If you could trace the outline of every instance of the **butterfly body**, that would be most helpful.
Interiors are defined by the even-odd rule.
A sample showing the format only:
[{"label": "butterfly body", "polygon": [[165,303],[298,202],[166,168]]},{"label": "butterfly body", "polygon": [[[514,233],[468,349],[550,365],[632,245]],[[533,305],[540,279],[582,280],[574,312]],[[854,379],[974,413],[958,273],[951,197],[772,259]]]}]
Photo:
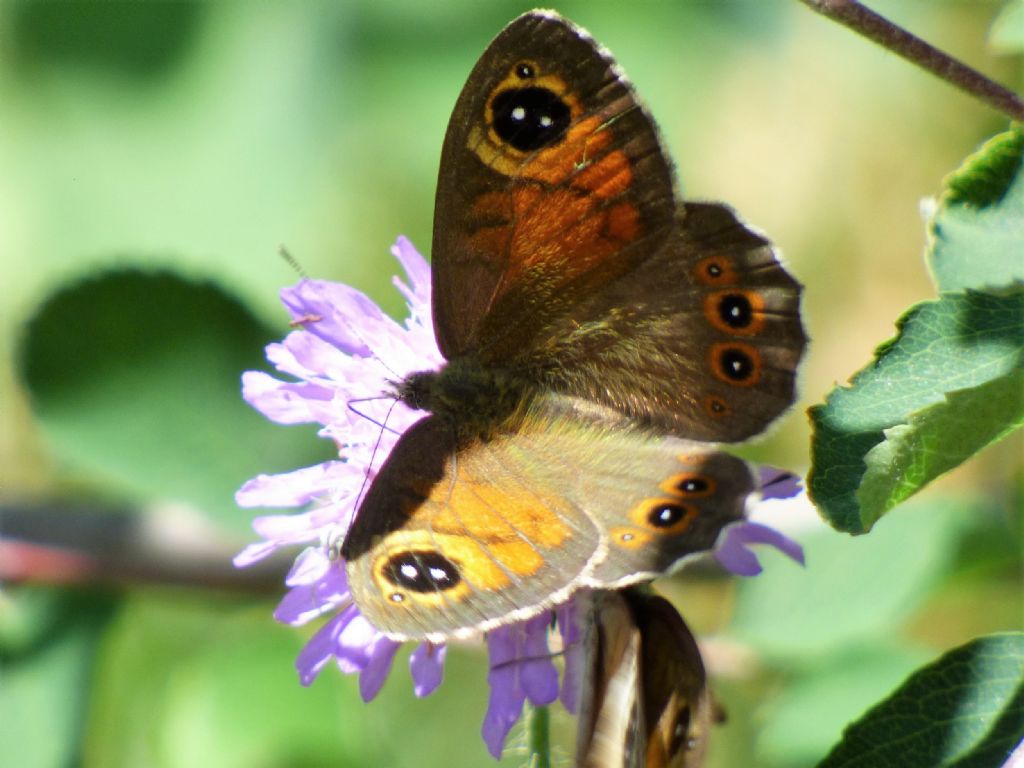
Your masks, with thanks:
[{"label": "butterfly body", "polygon": [[795,372],[805,341],[798,314],[799,286],[779,264],[769,242],[720,204],[677,202],[673,175],[653,123],[614,61],[586,33],[552,13],[532,12],[512,22],[492,43],[474,68],[455,107],[441,154],[432,254],[433,324],[445,364],[440,370],[415,373],[396,385],[396,398],[427,415],[402,436],[368,488],[342,548],[351,589],[360,611],[391,637],[446,640],[537,614],[583,587],[612,588],[652,578],[711,547],[723,526],[740,519],[755,482],[746,464],[716,450],[714,442],[742,440],[760,431],[793,401]]}]

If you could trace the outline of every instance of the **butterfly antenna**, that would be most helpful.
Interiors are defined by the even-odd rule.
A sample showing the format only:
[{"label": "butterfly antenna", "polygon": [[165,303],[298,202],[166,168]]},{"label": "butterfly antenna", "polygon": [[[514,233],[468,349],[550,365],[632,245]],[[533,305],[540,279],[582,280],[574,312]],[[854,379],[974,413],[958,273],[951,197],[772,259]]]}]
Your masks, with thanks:
[{"label": "butterfly antenna", "polygon": [[304,269],[293,255],[287,250],[286,246],[281,245],[278,252],[282,259],[303,279],[308,279],[308,275]]},{"label": "butterfly antenna", "polygon": [[[384,424],[379,424],[381,430],[378,435],[365,470],[361,485],[353,504],[353,522],[367,487],[376,456],[378,453],[385,429],[386,430],[396,433],[393,429],[387,427],[386,423],[398,401],[395,399],[385,415]],[[335,535],[333,530],[328,536],[326,542],[328,557],[332,562],[340,559],[344,536]],[[353,402],[364,402],[382,399],[386,399],[386,395],[349,401],[349,408]],[[377,425],[379,423],[355,409],[352,410]]]},{"label": "butterfly antenna", "polygon": [[387,428],[386,424],[399,400],[395,399],[389,408],[373,448],[371,456],[366,468],[361,486],[356,498],[354,507],[357,512],[365,491],[369,482],[370,474],[373,469],[375,459],[381,444],[384,432]]},{"label": "butterfly antenna", "polygon": [[[347,402],[347,407],[355,414],[369,421],[380,428],[396,435],[402,434],[399,431],[387,426],[386,423],[379,422],[366,412],[361,411],[353,405],[366,402],[373,402],[386,399],[391,399],[395,402],[397,402],[393,395],[379,395],[377,396],[353,399]],[[390,416],[391,410],[390,408],[384,421]]]}]

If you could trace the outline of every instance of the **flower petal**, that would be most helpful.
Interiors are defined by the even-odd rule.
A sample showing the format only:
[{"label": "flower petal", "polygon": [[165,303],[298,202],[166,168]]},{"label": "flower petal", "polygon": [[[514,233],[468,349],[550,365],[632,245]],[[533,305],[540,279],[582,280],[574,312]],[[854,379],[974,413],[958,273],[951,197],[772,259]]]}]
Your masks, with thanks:
[{"label": "flower petal", "polygon": [[274,617],[277,621],[295,626],[302,625],[326,612],[349,602],[350,596],[344,569],[340,567],[332,567],[322,579],[312,584],[297,585],[288,591],[275,610]]},{"label": "flower petal", "polygon": [[493,756],[499,759],[507,735],[518,720],[527,697],[534,705],[542,706],[553,702],[558,694],[558,678],[547,643],[547,632],[551,622],[551,613],[545,613],[532,619],[493,630],[487,634],[490,669],[488,675],[490,698],[482,729],[483,738]]},{"label": "flower petal", "polygon": [[335,394],[331,389],[318,384],[307,382],[290,383],[282,382],[265,373],[257,371],[248,371],[242,374],[242,391],[244,400],[269,419],[281,424],[328,423],[333,417],[332,402]]},{"label": "flower petal", "polygon": [[545,613],[528,621],[523,625],[524,637],[520,674],[523,689],[530,702],[536,706],[544,706],[553,702],[558,697],[558,675],[548,644],[548,630],[551,624],[551,613]]},{"label": "flower petal", "polygon": [[802,565],[805,563],[802,547],[796,542],[775,529],[762,524],[748,521],[743,521],[727,528],[723,533],[714,555],[725,568],[738,575],[747,576],[755,576],[761,572],[762,568],[755,554],[747,547],[751,544],[764,544],[771,545]]},{"label": "flower petal", "polygon": [[414,685],[414,692],[416,696],[422,698],[433,692],[442,683],[447,646],[443,644],[438,645],[424,641],[410,655],[410,670]]},{"label": "flower petal", "polygon": [[317,632],[313,635],[300,652],[295,663],[302,685],[306,686],[310,685],[327,662],[332,658],[338,637],[347,622],[346,615],[342,613],[329,621]]},{"label": "flower petal", "polygon": [[575,715],[578,710],[578,700],[582,684],[583,665],[585,660],[586,652],[584,644],[581,617],[583,602],[578,595],[556,609],[556,621],[562,638],[563,654],[563,673],[560,696],[560,700],[567,711]]},{"label": "flower petal", "polygon": [[759,485],[762,499],[781,499],[790,498],[798,494],[802,489],[802,479],[794,474],[778,468],[763,465],[759,470]]},{"label": "flower petal", "polygon": [[336,488],[339,484],[351,482],[352,469],[348,464],[338,461],[330,461],[290,472],[273,475],[261,474],[247,481],[235,494],[235,501],[239,506],[248,508],[261,506],[272,507],[286,507],[303,505],[320,495]]},{"label": "flower petal", "polygon": [[371,701],[379,692],[387,678],[396,652],[400,644],[380,634],[369,649],[369,660],[367,665],[360,675],[359,682],[361,696],[365,702]]}]

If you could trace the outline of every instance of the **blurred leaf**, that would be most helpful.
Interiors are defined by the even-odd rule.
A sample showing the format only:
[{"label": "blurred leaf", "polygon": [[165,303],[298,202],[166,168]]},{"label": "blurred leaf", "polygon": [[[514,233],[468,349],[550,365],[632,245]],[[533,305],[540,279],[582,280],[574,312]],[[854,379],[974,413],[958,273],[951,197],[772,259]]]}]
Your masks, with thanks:
[{"label": "blurred leaf", "polygon": [[322,459],[331,452],[329,444],[313,437],[313,429],[279,429],[244,403],[240,396],[240,374],[246,368],[262,368],[262,346],[276,334],[261,325],[233,299],[210,284],[191,283],[167,274],[115,271],[69,287],[52,297],[27,326],[22,347],[23,375],[55,455],[75,471],[89,474],[91,483],[106,483],[111,490],[147,498],[181,499],[239,528],[249,520],[233,506],[232,495],[245,479],[260,472],[286,470]]},{"label": "blurred leaf", "polygon": [[58,590],[28,586],[23,586],[13,590],[0,592],[0,657],[9,659],[30,651],[35,646],[40,644],[53,633],[55,624],[68,606],[68,596]]},{"label": "blurred leaf", "polygon": [[63,768],[76,763],[92,671],[94,654],[97,642],[110,617],[112,604],[107,597],[77,593],[19,589],[2,593],[4,615],[13,609],[36,619],[48,616],[46,634],[36,634],[32,645],[12,655],[6,648],[0,656],[0,743],[6,756],[16,755],[18,768]]},{"label": "blurred leaf", "polygon": [[881,641],[852,653],[848,652],[833,655],[794,675],[780,694],[766,702],[762,712],[763,722],[758,744],[759,766],[811,765],[834,744],[846,725],[928,659],[928,654],[920,650],[893,646]]},{"label": "blurred leaf", "polygon": [[[272,623],[268,604],[239,605],[237,601],[200,599],[165,591],[141,593],[125,607],[105,642],[97,668],[83,767],[124,768],[159,765],[168,768],[216,765],[222,768],[358,767],[372,765],[466,768],[495,764],[487,754],[479,733],[487,697],[486,668],[482,652],[464,653],[458,646],[449,649],[443,686],[425,700],[414,697],[406,659],[411,644],[399,651],[387,684],[375,700],[366,704],[359,695],[357,677],[340,674],[332,663],[308,689],[299,683],[294,663],[306,633]],[[522,762],[514,750],[506,756],[509,766]]]},{"label": "blurred leaf", "polygon": [[[272,624],[268,606],[260,604],[257,611],[233,601],[198,600],[183,596],[147,594],[127,605],[106,641],[98,666],[83,765],[109,768],[158,765],[169,766],[206,764],[224,766],[329,765],[325,759],[307,760],[307,756],[334,754],[334,765],[360,764],[365,756],[338,725],[338,698],[327,688],[302,689],[292,664],[301,638],[292,630]],[[344,755],[352,755],[352,764],[338,761]]]},{"label": "blurred leaf", "polygon": [[957,171],[946,180],[947,190],[930,222],[930,240],[927,259],[939,289],[943,292],[970,289],[1004,291],[1015,284],[1024,284],[1024,169],[1024,125],[991,139]]},{"label": "blurred leaf", "polygon": [[10,3],[12,46],[20,57],[34,62],[58,64],[74,68],[88,66],[107,68],[129,77],[163,73],[180,60],[202,19],[206,3],[182,0],[172,3],[147,3],[107,2],[103,0],[77,0],[73,3],[23,2]]},{"label": "blurred leaf", "polygon": [[[890,518],[871,537],[840,537],[825,528],[799,538],[805,550],[806,568],[796,567],[782,555],[769,551],[759,554],[766,568],[757,578],[742,580],[738,585],[734,617],[730,632],[765,653],[785,658],[789,664],[819,663],[815,660],[854,645],[878,642],[881,637],[891,639],[895,628],[901,626],[925,601],[948,567],[971,509],[969,504],[936,503],[915,505],[904,514]],[[905,556],[910,546],[914,557]]]},{"label": "blurred leaf", "polygon": [[1024,0],[1008,0],[993,23],[989,37],[989,41],[993,49],[999,52],[1009,54],[1018,53],[1024,53]]},{"label": "blurred leaf", "polygon": [[888,698],[847,729],[841,743],[819,764],[820,768],[933,768],[973,766],[979,768],[1000,766],[1024,736],[1024,633],[1007,633],[978,639],[950,652],[913,675]]},{"label": "blurred leaf", "polygon": [[[1024,391],[1013,384],[1020,381],[1024,355],[1024,292],[997,297],[972,291],[964,294],[945,294],[940,300],[919,304],[898,321],[899,335],[879,348],[876,361],[853,378],[851,386],[834,389],[824,404],[809,410],[815,430],[812,449],[813,465],[808,487],[814,501],[834,526],[850,533],[864,533],[894,505],[986,445],[1007,434],[1024,419]],[[996,402],[986,402],[985,397],[1001,397]],[[960,413],[957,406],[972,409]]]}]

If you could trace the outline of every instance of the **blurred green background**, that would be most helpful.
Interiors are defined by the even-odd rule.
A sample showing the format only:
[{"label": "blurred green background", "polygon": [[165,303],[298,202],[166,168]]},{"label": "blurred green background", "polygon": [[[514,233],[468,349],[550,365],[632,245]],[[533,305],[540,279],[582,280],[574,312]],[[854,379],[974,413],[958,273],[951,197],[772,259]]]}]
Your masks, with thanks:
[{"label": "blurred green background", "polygon": [[[105,511],[146,521],[148,535],[167,548],[204,541],[212,558],[250,542],[249,512],[234,507],[232,493],[249,476],[311,464],[331,454],[312,428],[272,426],[241,402],[240,371],[264,366],[261,347],[288,331],[276,292],[298,278],[276,252],[283,244],[311,276],[350,282],[400,314],[388,248],[399,233],[428,251],[437,163],[448,114],[469,70],[491,37],[529,4],[513,2],[5,2],[0,3],[0,499],[7,514]],[[921,257],[925,235],[919,205],[982,140],[1006,126],[1005,118],[792,2],[579,2],[556,6],[613,51],[656,116],[688,197],[726,200],[774,239],[806,289],[804,307],[812,344],[803,370],[801,403],[748,456],[805,471],[809,431],[803,411],[865,363],[905,308],[934,294]],[[114,586],[80,578],[64,589],[10,582],[0,589],[0,764],[16,766],[470,766],[491,764],[478,735],[486,698],[486,662],[479,646],[452,650],[445,685],[426,701],[413,699],[402,655],[381,697],[364,706],[352,681],[328,668],[309,690],[299,687],[292,663],[308,632],[276,626],[269,613],[284,587],[266,578],[201,577],[199,586],[140,586],[130,573]],[[1023,626],[1020,443],[998,445],[858,540],[828,531],[804,510],[782,512],[808,550],[805,570],[769,554],[764,575],[744,582],[698,571],[663,584],[702,639],[727,722],[713,734],[711,765],[810,766],[837,740],[842,727],[924,661],[976,635]],[[1019,91],[1024,81],[1021,56],[994,53],[987,39],[1000,2],[877,2],[872,7]],[[570,764],[572,722],[558,715],[556,764]],[[514,733],[502,764],[523,764]]]}]

